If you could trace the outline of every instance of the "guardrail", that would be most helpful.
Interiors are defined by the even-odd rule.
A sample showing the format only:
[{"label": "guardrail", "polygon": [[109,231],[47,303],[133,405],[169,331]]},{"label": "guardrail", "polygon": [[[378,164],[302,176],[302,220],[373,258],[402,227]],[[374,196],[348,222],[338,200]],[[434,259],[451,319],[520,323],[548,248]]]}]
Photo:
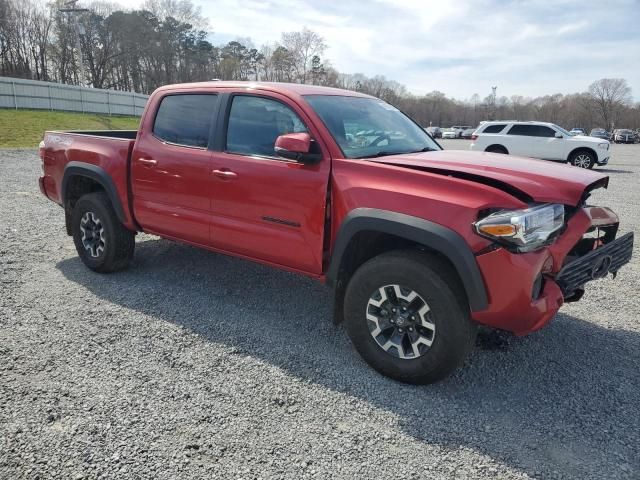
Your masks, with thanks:
[{"label": "guardrail", "polygon": [[90,113],[98,113],[110,115],[124,115],[141,116],[149,95],[129,92],[89,88],[48,82],[5,77],[0,77],[0,108],[27,109],[36,109]]}]

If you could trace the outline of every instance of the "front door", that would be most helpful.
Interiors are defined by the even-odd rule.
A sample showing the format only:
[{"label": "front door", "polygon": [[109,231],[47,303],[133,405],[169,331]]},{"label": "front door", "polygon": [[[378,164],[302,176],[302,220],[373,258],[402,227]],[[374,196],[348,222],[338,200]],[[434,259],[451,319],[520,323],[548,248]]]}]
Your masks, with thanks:
[{"label": "front door", "polygon": [[541,125],[538,128],[538,135],[541,141],[541,145],[540,158],[550,160],[561,160],[566,161],[568,152],[566,154],[566,141],[564,137],[560,138],[556,137],[556,131],[550,127]]},{"label": "front door", "polygon": [[538,126],[527,124],[515,124],[508,130],[506,141],[508,150],[510,154],[535,158],[544,158],[546,139],[538,136]]},{"label": "front door", "polygon": [[218,95],[200,93],[170,94],[161,99],[152,125],[140,135],[132,156],[131,174],[133,194],[133,206],[136,219],[145,231],[202,245],[209,245],[209,225],[211,204],[210,179],[212,162],[211,151],[207,149],[214,119],[217,113]]},{"label": "front door", "polygon": [[330,160],[325,148],[314,140],[313,146],[323,153],[323,159],[315,164],[307,165],[278,157],[273,150],[276,137],[286,133],[309,132],[314,139],[320,138],[304,112],[295,105],[287,104],[284,98],[276,94],[249,95],[237,93],[228,97],[226,132],[221,151],[213,151],[211,186],[212,200],[211,240],[214,247],[243,256],[289,267],[312,274],[321,274],[326,202]]}]

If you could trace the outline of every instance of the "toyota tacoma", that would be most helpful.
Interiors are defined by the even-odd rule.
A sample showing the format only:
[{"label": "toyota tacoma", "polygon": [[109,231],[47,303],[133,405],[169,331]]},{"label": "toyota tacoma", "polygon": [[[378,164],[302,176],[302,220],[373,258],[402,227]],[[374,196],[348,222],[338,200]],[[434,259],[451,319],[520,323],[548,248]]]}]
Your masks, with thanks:
[{"label": "toyota tacoma", "polygon": [[461,365],[472,348],[478,324],[524,335],[546,326],[564,302],[580,300],[587,282],[616,273],[632,256],[633,232],[618,237],[618,216],[608,208],[588,204],[591,191],[607,187],[609,177],[584,169],[523,158],[516,162],[501,154],[443,150],[421,127],[390,104],[362,93],[308,85],[235,82],[207,82],[160,87],[150,96],[137,131],[47,131],[39,148],[44,171],[39,181],[41,192],[64,209],[66,229],[86,267],[104,273],[125,269],[133,258],[136,232],[140,231],[312,277],[332,288],[334,321],[343,322],[354,347],[373,368],[385,375],[408,383],[430,383],[441,379]]}]

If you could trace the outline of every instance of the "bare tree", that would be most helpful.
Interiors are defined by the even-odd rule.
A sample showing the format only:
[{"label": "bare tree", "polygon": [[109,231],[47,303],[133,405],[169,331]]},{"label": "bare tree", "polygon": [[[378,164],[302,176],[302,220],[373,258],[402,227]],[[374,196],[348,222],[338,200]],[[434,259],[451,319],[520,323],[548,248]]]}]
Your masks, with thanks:
[{"label": "bare tree", "polygon": [[162,22],[171,17],[179,22],[189,24],[197,29],[204,30],[209,27],[209,23],[208,19],[202,16],[201,6],[196,6],[189,0],[146,0],[143,5],[143,9],[152,13],[156,18]]},{"label": "bare tree", "polygon": [[617,78],[605,78],[596,81],[590,85],[588,90],[596,108],[603,121],[606,128],[611,128],[618,119],[623,108],[631,103],[631,89],[628,85],[625,79]]},{"label": "bare tree", "polygon": [[300,83],[307,83],[308,77],[308,73],[312,67],[312,59],[316,56],[320,58],[326,49],[326,45],[323,38],[318,34],[304,27],[302,31],[296,32],[288,32],[282,34],[282,46],[288,50],[292,54],[294,61],[294,66]]},{"label": "bare tree", "polygon": [[640,128],[640,104],[632,104],[629,86],[624,79],[603,79],[593,83],[587,92],[565,95],[559,94],[528,98],[516,94],[496,98],[495,91],[483,100],[476,94],[463,102],[436,91],[421,95],[411,95],[402,84],[380,75],[369,77],[360,73],[339,73],[324,56],[326,45],[320,35],[306,28],[301,31],[284,33],[280,42],[255,48],[251,39],[240,37],[224,45],[211,44],[207,20],[190,0],[146,0],[140,10],[127,10],[109,0],[81,0],[81,4],[90,10],[77,18],[81,27],[80,46],[82,55],[78,55],[77,30],[68,15],[58,12],[67,0],[0,0],[0,75],[53,81],[72,84],[79,84],[80,58],[89,83],[95,88],[110,88],[148,93],[167,83],[198,81],[216,78],[227,80],[254,80],[309,83],[349,89],[377,96],[401,109],[425,126],[476,125],[483,120],[496,119],[541,120],[555,122],[567,127],[609,127],[615,122],[629,128]]}]

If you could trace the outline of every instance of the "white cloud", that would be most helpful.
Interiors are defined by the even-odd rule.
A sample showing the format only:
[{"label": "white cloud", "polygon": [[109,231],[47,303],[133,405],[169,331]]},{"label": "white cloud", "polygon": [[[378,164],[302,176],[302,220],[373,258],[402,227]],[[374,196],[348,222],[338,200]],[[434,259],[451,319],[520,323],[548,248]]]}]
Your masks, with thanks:
[{"label": "white cloud", "polygon": [[[298,30],[305,26],[322,34],[329,47],[326,55],[338,70],[349,73],[380,74],[403,83],[416,94],[439,90],[451,96],[464,98],[476,93],[487,96],[492,85],[498,85],[498,95],[520,94],[533,96],[547,93],[584,91],[593,80],[604,77],[622,77],[628,80],[636,95],[640,96],[640,62],[628,57],[637,54],[640,34],[637,24],[640,14],[637,3],[632,0],[620,0],[596,3],[579,0],[537,0],[522,2],[503,0],[458,0],[454,1],[378,0],[366,2],[351,0],[264,0],[225,0],[211,1],[193,0],[210,19],[214,43],[221,43],[237,37],[251,37],[255,45],[278,41],[282,32]],[[134,0],[127,5],[139,6],[143,0]]]}]

